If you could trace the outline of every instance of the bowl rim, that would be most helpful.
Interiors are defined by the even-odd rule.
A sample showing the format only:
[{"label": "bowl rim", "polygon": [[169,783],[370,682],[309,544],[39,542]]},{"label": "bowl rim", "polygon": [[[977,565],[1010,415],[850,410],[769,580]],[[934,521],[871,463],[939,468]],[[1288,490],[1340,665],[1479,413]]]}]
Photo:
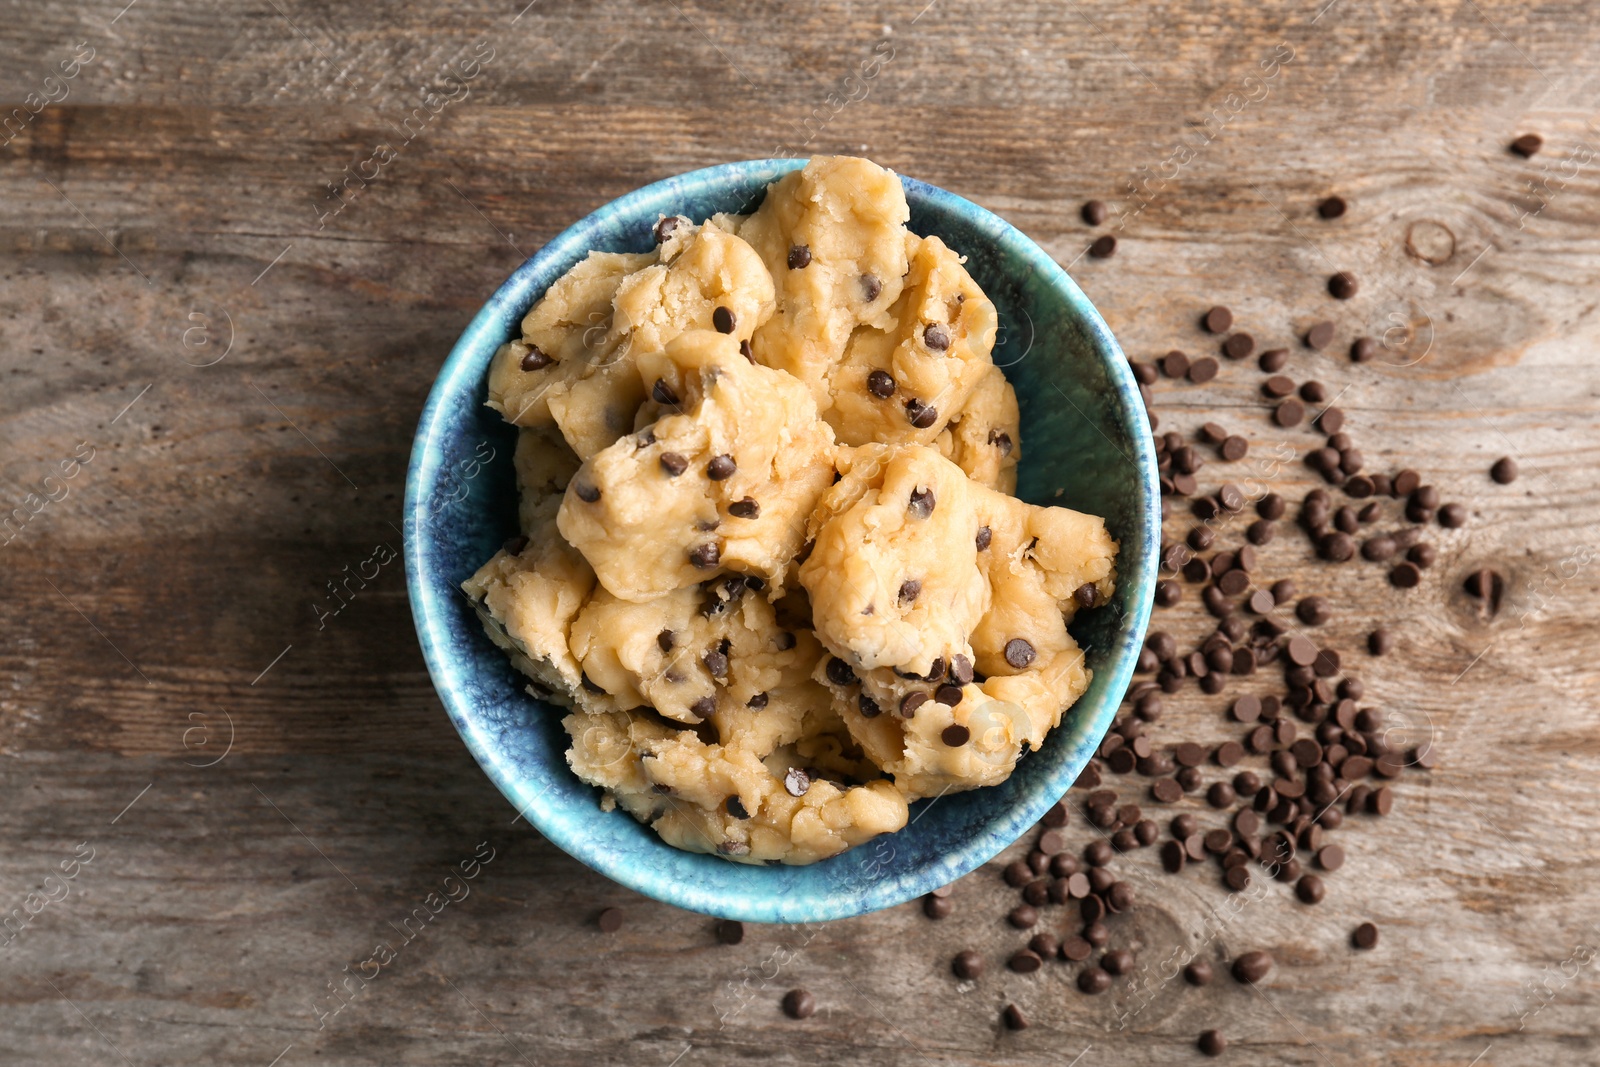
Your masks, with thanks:
[{"label": "bowl rim", "polygon": [[[594,233],[609,220],[631,218],[669,193],[684,195],[750,169],[767,168],[773,180],[809,162],[801,157],[727,162],[666,177],[604,203],[550,239],[511,273],[468,323],[443,363],[421,411],[409,459],[403,503],[403,551],[408,594],[418,639],[432,683],[455,728],[479,767],[528,822],[552,843],[593,870],[648,897],[707,914],[763,922],[823,921],[865,914],[911,900],[982,865],[1022,836],[1075,782],[1093,751],[1090,746],[1081,763],[1071,756],[959,848],[945,855],[943,864],[881,879],[869,888],[849,894],[726,899],[692,891],[690,902],[669,893],[682,883],[663,879],[652,867],[595,847],[560,821],[543,819],[538,796],[473,723],[473,703],[464,697],[471,676],[445,650],[449,643],[443,610],[422,578],[429,546],[427,506],[421,489],[435,480],[444,457],[434,445],[448,422],[452,399],[464,389],[476,390],[486,369],[481,352],[492,352],[542,292],[532,292],[527,281],[550,261],[589,252]],[[1089,344],[1107,371],[1111,391],[1121,397],[1118,416],[1133,448],[1140,490],[1136,522],[1147,552],[1133,561],[1119,554],[1119,579],[1140,582],[1126,622],[1120,626],[1104,698],[1085,727],[1096,747],[1111,725],[1129,683],[1152,612],[1161,527],[1159,487],[1151,428],[1127,359],[1101,315],[1064,268],[1021,230],[982,206],[942,188],[896,172],[910,199],[933,202],[967,216],[990,242],[1022,257],[1048,287],[1059,292],[1083,325]]]}]

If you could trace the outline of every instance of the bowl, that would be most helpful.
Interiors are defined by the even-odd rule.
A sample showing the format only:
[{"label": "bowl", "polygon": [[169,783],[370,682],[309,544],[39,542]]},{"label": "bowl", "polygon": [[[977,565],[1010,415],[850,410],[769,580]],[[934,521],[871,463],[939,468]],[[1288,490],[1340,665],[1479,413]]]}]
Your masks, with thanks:
[{"label": "bowl", "polygon": [[1003,785],[914,802],[907,827],[810,866],[746,865],[672,848],[622,810],[601,811],[598,790],[578,780],[566,764],[562,710],[526,694],[524,680],[485,635],[460,584],[517,531],[512,428],[484,404],[490,358],[548,286],[591,250],[643,252],[653,246],[652,228],[660,215],[684,214],[697,222],[719,211],[747,212],[759,204],[769,183],[806,161],[774,159],[725,164],[661,180],[609,203],[557,236],[514,272],[473,319],[445,361],[420,418],[408,470],[404,507],[404,551],[408,588],[421,648],[449,718],[488,777],[540,833],[591,868],[649,897],[713,916],[759,922],[807,922],[854,916],[898,904],[951,882],[990,859],[1032,826],[1078,777],[1109,727],[1131,677],[1151,611],[1160,529],[1158,478],[1150,427],[1127,361],[1101,316],[1067,274],[1036,244],[993,213],[940,188],[903,177],[914,232],[937,235],[966,258],[966,267],[997,307],[1000,327],[994,355],[1019,394],[1023,451],[1017,495],[1033,503],[1066,505],[1103,516],[1120,545],[1114,601],[1082,615],[1072,626],[1094,672],[1093,683],[1037,752],[1026,754]]}]

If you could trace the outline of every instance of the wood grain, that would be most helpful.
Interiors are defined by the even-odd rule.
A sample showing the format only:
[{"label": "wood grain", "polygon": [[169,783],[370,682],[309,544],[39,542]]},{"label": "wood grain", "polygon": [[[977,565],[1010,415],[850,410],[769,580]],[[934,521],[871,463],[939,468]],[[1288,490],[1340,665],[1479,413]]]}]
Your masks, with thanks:
[{"label": "wood grain", "polygon": [[[1597,363],[1600,30],[1582,3],[1161,5],[791,4],[462,3],[435,5],[123,3],[15,5],[0,22],[0,121],[85,41],[96,54],[0,153],[0,514],[25,508],[0,551],[0,919],[54,885],[81,843],[94,858],[0,950],[0,1063],[341,1063],[1183,1063],[1201,1029],[1223,1029],[1235,1064],[1578,1064],[1600,1059],[1595,890],[1600,673],[1590,650],[1600,619],[1600,370]],[[1155,980],[1090,1000],[1073,991],[1069,967],[1013,976],[1000,859],[955,887],[956,915],[935,925],[915,906],[815,928],[753,928],[740,947],[717,945],[708,920],[634,897],[530,833],[473,765],[442,713],[415,646],[397,564],[319,626],[328,582],[397,537],[399,498],[415,417],[442,357],[481,301],[529,252],[597,205],[656,177],[777,149],[855,152],[967,195],[1016,223],[1073,272],[1134,358],[1211,350],[1197,316],[1222,302],[1259,344],[1291,347],[1291,375],[1325,382],[1374,470],[1414,467],[1472,513],[1466,529],[1434,532],[1440,555],[1419,589],[1395,595],[1376,564],[1326,565],[1288,528],[1263,553],[1263,572],[1334,600],[1336,615],[1320,630],[1398,723],[1439,743],[1441,767],[1402,779],[1395,814],[1339,831],[1351,859],[1314,910],[1276,884],[1235,915],[1211,871],[1166,877],[1147,853],[1118,863],[1142,901],[1115,929]],[[1216,383],[1154,387],[1163,431],[1219,421],[1252,440],[1251,459],[1202,471],[1202,486],[1259,477],[1295,500],[1315,483],[1298,458],[1320,439],[1271,425],[1253,362],[1225,363]],[[1280,961],[1259,995],[1223,979],[1200,991],[1158,977],[1173,950],[1227,957],[1258,946]],[[1156,739],[1224,740],[1226,699],[1187,690],[1169,699]],[[484,842],[496,857],[408,944],[396,927]],[[335,1014],[329,988],[382,941],[398,946],[394,961]],[[1092,260],[1078,206],[1093,196],[1113,204],[1116,257]],[[1484,564],[1507,576],[1505,604],[1485,618],[1460,583]],[[1210,630],[1193,588],[1156,623],[1191,643]],[[990,972],[970,989],[949,975],[949,957],[967,946],[984,952]],[[786,1021],[777,1001],[800,984],[819,998],[814,1020]],[[1343,349],[1362,334],[1390,340],[1380,362],[1351,365]],[[1337,324],[1337,344],[1313,354],[1297,338],[1321,318]],[[1362,292],[1340,304],[1323,287],[1336,269],[1357,273]],[[1518,456],[1524,477],[1501,488],[1485,472],[1500,454]],[[1378,950],[1355,954],[1346,938],[1362,919],[1382,928]],[[365,185],[348,176],[383,143],[396,157]],[[1360,651],[1379,621],[1401,638],[1383,660]],[[610,904],[627,909],[621,933],[600,935],[592,916]],[[1351,201],[1343,220],[1320,221],[1314,204],[1331,191]],[[425,93],[448,94],[476,55],[466,94],[429,113]],[[1547,140],[1532,161],[1504,149],[1530,129]],[[1010,1034],[998,1017],[1012,1000],[1034,1025]],[[871,79],[851,82],[869,56],[892,54]],[[59,465],[87,446],[94,454],[62,482]]]}]

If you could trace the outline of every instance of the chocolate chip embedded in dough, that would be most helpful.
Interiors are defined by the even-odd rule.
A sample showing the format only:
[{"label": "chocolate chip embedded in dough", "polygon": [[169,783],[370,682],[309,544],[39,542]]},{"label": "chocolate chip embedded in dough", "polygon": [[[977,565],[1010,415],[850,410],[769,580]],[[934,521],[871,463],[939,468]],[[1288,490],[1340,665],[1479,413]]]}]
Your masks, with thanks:
[{"label": "chocolate chip embedded in dough", "polygon": [[659,458],[660,465],[669,477],[678,477],[686,471],[688,464],[687,458],[677,452],[663,452]]},{"label": "chocolate chip embedded in dough", "polygon": [[574,491],[579,499],[587,503],[595,503],[601,498],[601,491],[598,487],[585,483],[577,483],[574,487]]},{"label": "chocolate chip embedded in dough", "polygon": [[803,269],[809,265],[812,257],[808,245],[795,245],[790,248],[787,257],[787,266],[792,270]]},{"label": "chocolate chip embedded in dough", "polygon": [[801,797],[809,790],[811,783],[810,775],[802,768],[794,767],[787,770],[784,777],[784,785],[786,792],[795,797]]},{"label": "chocolate chip embedded in dough", "polygon": [[652,388],[651,395],[659,403],[670,406],[679,406],[680,398],[670,384],[663,379],[657,379]]},{"label": "chocolate chip embedded in dough", "polygon": [[914,717],[916,711],[930,699],[926,692],[915,691],[906,695],[900,702],[899,710],[902,717],[908,719]]},{"label": "chocolate chip embedded in dough", "polygon": [[975,540],[977,551],[983,551],[988,549],[990,545],[992,537],[992,532],[990,526],[983,526],[978,531]]},{"label": "chocolate chip embedded in dough", "polygon": [[873,395],[881,399],[885,399],[893,395],[897,386],[894,379],[888,372],[881,370],[874,370],[867,377],[866,384],[868,391]]},{"label": "chocolate chip embedded in dough", "polygon": [[733,475],[737,471],[737,466],[733,456],[726,454],[722,454],[712,458],[707,466],[707,476],[715,481],[725,480]]},{"label": "chocolate chip embedded in dough", "polygon": [[907,418],[911,425],[920,429],[930,428],[938,419],[938,412],[936,407],[925,403],[917,398],[910,398],[905,401],[905,410]]},{"label": "chocolate chip embedded in dough", "polygon": [[728,507],[729,513],[735,517],[747,519],[754,519],[758,517],[760,512],[759,504],[754,498],[746,497],[738,501],[730,503]]},{"label": "chocolate chip embedded in dough", "polygon": [[908,507],[913,516],[924,519],[930,517],[934,510],[936,503],[935,491],[930,487],[918,487],[911,492],[908,503]]},{"label": "chocolate chip embedded in dough", "polygon": [[532,372],[543,368],[554,362],[552,358],[541,350],[537,345],[528,345],[529,351],[521,358],[520,367],[525,372]]},{"label": "chocolate chip embedded in dough", "polygon": [[1034,662],[1037,654],[1035,648],[1028,640],[1019,637],[1009,640],[1004,647],[1004,657],[1008,665],[1018,670],[1024,669]]},{"label": "chocolate chip embedded in dough", "polygon": [[720,546],[714,542],[709,542],[693,548],[689,555],[691,565],[699,569],[710,569],[720,565]]},{"label": "chocolate chip embedded in dough", "polygon": [[948,330],[941,324],[933,323],[926,326],[923,332],[924,343],[932,351],[944,351],[949,348],[951,341]]},{"label": "chocolate chip embedded in dough", "polygon": [[717,332],[728,335],[734,331],[736,322],[734,313],[728,308],[724,306],[717,306],[713,312],[712,319],[713,325]]},{"label": "chocolate chip embedded in dough", "polygon": [[860,276],[860,282],[865,299],[869,302],[876,300],[881,293],[882,285],[879,279],[872,274],[868,273]]},{"label": "chocolate chip embedded in dough", "polygon": [[966,744],[970,738],[970,729],[962,724],[952,724],[942,731],[941,738],[944,744],[949,747],[959,747]]}]

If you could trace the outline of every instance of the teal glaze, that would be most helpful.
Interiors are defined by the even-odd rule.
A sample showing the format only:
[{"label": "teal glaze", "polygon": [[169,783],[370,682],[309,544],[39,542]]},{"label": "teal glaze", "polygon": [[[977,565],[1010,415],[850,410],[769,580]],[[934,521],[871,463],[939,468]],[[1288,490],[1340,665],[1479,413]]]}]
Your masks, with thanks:
[{"label": "teal glaze", "polygon": [[597,790],[580,782],[566,766],[562,710],[526,695],[523,680],[484,634],[459,584],[517,530],[512,431],[484,403],[490,357],[547,287],[591,250],[642,251],[652,247],[651,227],[663,213],[701,220],[718,211],[746,212],[759,204],[767,184],[805,161],[763,160],[726,164],[662,180],[607,204],[551,241],[517,270],[477,314],[446,359],[422,413],[410,461],[404,504],[404,546],[407,581],[421,649],[450,719],[492,781],[539,832],[590,867],[647,896],[710,915],[760,922],[816,921],[858,915],[910,900],[975,869],[1020,836],[1069,788],[1104,736],[1130,680],[1152,606],[1160,528],[1158,482],[1150,428],[1127,362],[1103,319],[1072,280],[1042,249],[1002,219],[963,198],[913,179],[903,178],[914,232],[937,235],[967,258],[966,267],[999,309],[1000,333],[994,357],[1016,387],[1021,409],[1020,496],[1036,504],[1059,504],[1102,515],[1121,544],[1115,600],[1075,620],[1073,628],[1095,673],[1092,685],[1038,752],[1027,754],[1005,784],[914,803],[907,828],[810,867],[752,866],[674,849],[622,811],[601,812]]}]

